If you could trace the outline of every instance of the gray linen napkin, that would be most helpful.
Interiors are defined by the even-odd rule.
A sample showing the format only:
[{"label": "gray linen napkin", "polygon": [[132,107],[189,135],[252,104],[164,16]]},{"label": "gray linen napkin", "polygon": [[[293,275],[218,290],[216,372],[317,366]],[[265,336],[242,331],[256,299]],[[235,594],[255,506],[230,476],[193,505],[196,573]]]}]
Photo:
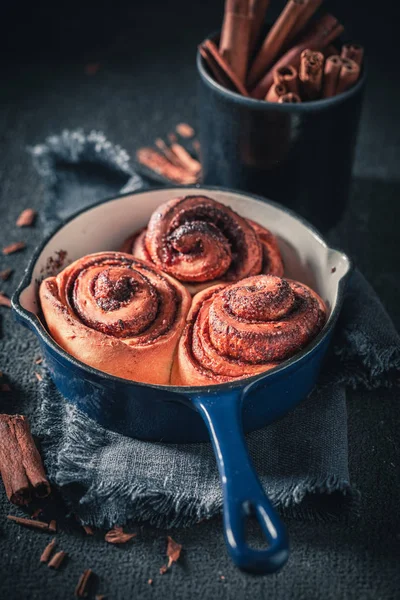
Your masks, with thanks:
[{"label": "gray linen napkin", "polygon": [[[400,369],[400,339],[378,298],[360,273],[355,271],[351,279],[332,347],[323,369],[318,386],[308,398],[282,420],[247,436],[249,450],[262,483],[273,502],[279,507],[301,514],[317,514],[325,518],[338,513],[357,493],[349,480],[347,439],[346,386],[371,388],[398,382]],[[70,506],[83,522],[99,527],[108,527],[116,523],[123,524],[128,520],[147,521],[157,526],[172,527],[192,524],[204,518],[210,518],[221,511],[222,498],[214,456],[210,444],[189,444],[181,445],[145,442],[128,438],[106,430],[63,400],[46,374],[41,384],[41,404],[38,409],[38,432],[43,438],[43,452],[50,479],[56,483]],[[79,184],[80,208],[115,192],[122,178],[129,179],[130,189],[138,189],[144,184],[129,166],[129,158],[121,148],[113,146],[101,133],[93,132],[87,136],[78,131],[50,137],[44,144],[31,149],[36,167],[47,183],[45,220],[50,226],[77,208],[70,201],[71,190],[76,193]],[[108,167],[120,176],[119,180],[100,179],[101,171]],[[93,169],[88,171],[87,163],[98,169],[94,184]],[[78,175],[70,168],[71,164],[78,166]]]}]

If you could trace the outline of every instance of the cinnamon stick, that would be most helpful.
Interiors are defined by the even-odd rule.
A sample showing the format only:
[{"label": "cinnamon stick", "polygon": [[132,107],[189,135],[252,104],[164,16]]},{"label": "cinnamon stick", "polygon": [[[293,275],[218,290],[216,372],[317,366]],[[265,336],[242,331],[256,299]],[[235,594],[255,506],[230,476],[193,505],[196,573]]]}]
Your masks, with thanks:
[{"label": "cinnamon stick", "polygon": [[0,306],[4,306],[8,308],[11,308],[11,301],[6,295],[1,292],[0,293]]},{"label": "cinnamon stick", "polygon": [[5,270],[0,271],[0,279],[4,281],[8,280],[12,273],[13,273],[13,269],[9,268],[3,269]]},{"label": "cinnamon stick", "polygon": [[24,242],[14,242],[3,248],[3,251],[2,249],[3,254],[7,255],[23,250],[26,246]]},{"label": "cinnamon stick", "polygon": [[19,216],[15,224],[19,227],[23,227],[30,226],[34,223],[36,216],[36,211],[30,208],[23,210]]},{"label": "cinnamon stick", "polygon": [[177,131],[179,135],[185,138],[190,138],[194,137],[195,133],[194,129],[188,124],[186,123],[179,123],[176,127],[176,131]]},{"label": "cinnamon stick", "polygon": [[290,65],[297,67],[299,63],[301,54],[305,49],[320,50],[328,45],[342,33],[343,27],[333,15],[327,14],[322,17],[312,25],[295,46],[286,52],[273,67],[265,75],[259,82],[252,92],[251,97],[259,99],[264,98],[273,82],[273,75],[274,71],[283,67]]},{"label": "cinnamon stick", "polygon": [[281,96],[285,95],[288,91],[284,84],[282,83],[274,83],[271,87],[265,99],[266,101],[271,102],[278,102],[278,100]]},{"label": "cinnamon stick", "polygon": [[351,87],[357,80],[359,76],[360,72],[360,68],[358,64],[354,61],[349,59],[342,59],[342,64],[338,79],[336,91],[336,95],[342,93]]},{"label": "cinnamon stick", "polygon": [[228,78],[235,90],[244,96],[249,96],[248,92],[241,81],[235,73],[221,55],[218,50],[214,42],[210,40],[205,40],[202,45],[205,50],[212,58],[220,70],[223,70],[224,76]]},{"label": "cinnamon stick", "polygon": [[58,551],[53,557],[48,564],[48,567],[51,568],[58,569],[61,565],[66,555],[66,552],[62,551]]},{"label": "cinnamon stick", "polygon": [[56,545],[56,539],[54,538],[45,548],[40,558],[40,562],[43,563],[47,563],[49,560],[54,549]]},{"label": "cinnamon stick", "polygon": [[172,153],[176,156],[181,165],[191,173],[197,177],[200,173],[201,169],[201,165],[200,162],[193,158],[187,151],[184,147],[176,143],[171,143],[171,149]]},{"label": "cinnamon stick", "polygon": [[18,524],[36,529],[42,530],[45,531],[50,531],[50,527],[48,523],[36,520],[28,519],[29,518],[17,517],[12,515],[8,515],[7,518],[8,519],[17,523]]},{"label": "cinnamon stick", "polygon": [[350,43],[342,45],[341,56],[343,58],[350,59],[357,63],[360,68],[363,60],[364,50],[362,46],[358,44]]},{"label": "cinnamon stick", "polygon": [[197,178],[186,170],[171,163],[167,158],[151,148],[142,148],[137,151],[136,156],[139,163],[161,175],[167,179],[180,184],[191,184],[197,182]]},{"label": "cinnamon stick", "polygon": [[307,6],[305,0],[289,0],[280,15],[268,33],[259,52],[256,57],[250,69],[247,81],[247,86],[251,88],[272,65],[288,37],[296,21]]},{"label": "cinnamon stick", "polygon": [[265,21],[265,17],[268,7],[270,3],[270,0],[250,0],[250,15],[252,23],[251,24],[251,30],[249,48],[249,56],[252,53],[258,41]]},{"label": "cinnamon stick", "polygon": [[217,82],[224,87],[229,90],[234,91],[238,91],[234,86],[231,81],[224,72],[215,61],[214,57],[202,46],[198,47],[199,52],[202,57],[208,68],[211,72],[216,82]]},{"label": "cinnamon stick", "polygon": [[296,68],[290,65],[274,70],[274,83],[276,84],[280,83],[284,85],[288,92],[298,93],[298,73]]},{"label": "cinnamon stick", "polygon": [[314,100],[320,95],[322,84],[322,80],[324,61],[324,55],[320,52],[307,49],[302,52],[300,59],[300,64],[299,77],[302,96],[310,100]]},{"label": "cinnamon stick", "polygon": [[246,75],[248,63],[248,59],[252,21],[250,14],[249,0],[225,0],[225,9],[220,41],[219,52],[223,58],[231,68],[238,78],[240,82],[244,82]]},{"label": "cinnamon stick", "polygon": [[337,55],[332,55],[327,58],[325,62],[324,73],[324,77],[322,97],[327,98],[334,96],[336,93],[339,75],[342,65],[342,59]]},{"label": "cinnamon stick", "polygon": [[311,18],[315,13],[321,5],[323,0],[306,0],[306,5],[304,9],[295,23],[286,41],[285,51],[295,39],[303,30],[308,24]]},{"label": "cinnamon stick", "polygon": [[301,99],[299,95],[294,93],[288,93],[284,95],[279,97],[278,102],[279,103],[301,103]]},{"label": "cinnamon stick", "polygon": [[81,576],[75,589],[75,596],[82,598],[87,596],[88,594],[88,589],[89,581],[93,573],[91,569],[86,569]]},{"label": "cinnamon stick", "polygon": [[37,497],[45,497],[50,494],[50,486],[46,477],[42,461],[31,434],[29,424],[24,416],[0,414],[0,470],[8,499],[16,505],[25,505],[30,502],[32,490]]}]

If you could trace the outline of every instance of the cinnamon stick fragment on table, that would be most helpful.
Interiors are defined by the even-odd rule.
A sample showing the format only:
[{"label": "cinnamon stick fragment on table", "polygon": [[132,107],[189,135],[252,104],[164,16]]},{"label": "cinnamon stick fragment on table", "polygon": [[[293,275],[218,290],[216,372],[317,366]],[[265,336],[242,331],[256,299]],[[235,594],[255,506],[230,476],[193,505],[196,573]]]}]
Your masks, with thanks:
[{"label": "cinnamon stick fragment on table", "polygon": [[47,563],[50,559],[51,556],[56,545],[56,539],[54,538],[45,548],[40,558],[40,562],[43,563]]},{"label": "cinnamon stick fragment on table", "polygon": [[3,269],[5,270],[0,271],[0,278],[3,282],[4,281],[8,280],[12,273],[13,273],[13,269],[9,268]]},{"label": "cinnamon stick fragment on table", "polygon": [[322,17],[312,25],[308,31],[307,30],[299,41],[294,47],[287,51],[259,82],[252,92],[251,97],[259,99],[264,98],[273,82],[274,71],[290,65],[297,67],[299,65],[301,53],[306,49],[316,50],[320,50],[327,46],[343,32],[343,27],[334,16],[327,14]]},{"label": "cinnamon stick fragment on table", "polygon": [[48,568],[52,568],[57,570],[60,567],[66,556],[66,552],[62,551],[58,551],[53,557],[48,564]]},{"label": "cinnamon stick fragment on table", "polygon": [[[215,71],[216,73],[218,68],[223,73],[223,78],[227,78],[230,83],[231,88],[243,95],[243,96],[248,97],[249,95],[243,83],[219,52],[215,44],[212,40],[205,40],[200,47],[204,50],[205,54],[200,51],[203,58],[206,56],[205,61],[208,65],[214,64]],[[217,69],[215,69],[216,64]]]},{"label": "cinnamon stick fragment on table", "polygon": [[274,70],[273,76],[275,84],[283,84],[288,92],[298,93],[298,74],[297,70],[291,65],[283,67]]},{"label": "cinnamon stick fragment on table", "polygon": [[112,544],[122,544],[126,543],[136,536],[136,533],[125,533],[122,527],[116,526],[108,532],[105,536],[105,541]]},{"label": "cinnamon stick fragment on table", "polygon": [[137,161],[151,170],[176,183],[183,184],[191,184],[197,182],[197,178],[186,170],[173,164],[163,155],[149,147],[150,148],[142,148],[137,151],[136,156]]},{"label": "cinnamon stick fragment on table", "polygon": [[225,8],[219,48],[220,55],[225,60],[242,83],[245,81],[248,63],[252,23],[252,19],[250,13],[250,0],[225,0]]},{"label": "cinnamon stick fragment on table", "polygon": [[36,216],[37,212],[30,208],[23,210],[19,216],[15,224],[19,227],[25,227],[30,226],[34,223]]},{"label": "cinnamon stick fragment on table", "polygon": [[11,300],[6,295],[1,292],[0,293],[0,306],[5,306],[3,307],[11,308]]},{"label": "cinnamon stick fragment on table", "polygon": [[51,531],[49,523],[44,522],[21,517],[17,517],[12,515],[8,515],[7,518],[8,519],[18,524],[36,529],[38,529],[44,531]]},{"label": "cinnamon stick fragment on table", "polygon": [[265,99],[266,101],[271,102],[278,102],[278,100],[281,96],[285,95],[288,91],[284,84],[282,83],[274,83],[271,87]]},{"label": "cinnamon stick fragment on table", "polygon": [[82,598],[87,597],[88,595],[89,590],[88,590],[90,579],[93,573],[91,569],[86,569],[81,576],[75,589],[75,596]]},{"label": "cinnamon stick fragment on table", "polygon": [[357,63],[360,68],[363,60],[364,50],[362,46],[358,44],[353,44],[349,43],[342,46],[341,55],[342,58],[350,59]]},{"label": "cinnamon stick fragment on table", "polygon": [[338,79],[336,91],[336,95],[342,93],[351,87],[356,82],[359,77],[360,71],[360,67],[355,61],[350,59],[342,58],[342,64]]},{"label": "cinnamon stick fragment on table", "polygon": [[169,570],[173,563],[173,562],[177,562],[180,556],[182,549],[182,545],[174,541],[169,535],[167,538],[168,541],[167,548],[168,565],[163,565],[160,569],[160,574],[164,574]]},{"label": "cinnamon stick fragment on table", "polygon": [[320,95],[322,85],[322,81],[324,62],[324,55],[320,52],[307,49],[301,53],[300,64],[299,77],[302,97],[311,100],[317,99]]},{"label": "cinnamon stick fragment on table", "polygon": [[37,497],[44,498],[50,494],[50,486],[45,473],[42,461],[31,434],[28,421],[24,416],[16,415],[0,414],[0,470],[8,499],[13,503],[19,505],[27,505],[31,499],[32,491]]},{"label": "cinnamon stick fragment on table", "polygon": [[7,255],[23,250],[26,246],[24,242],[14,242],[5,247],[4,247],[2,251],[4,255]]},{"label": "cinnamon stick fragment on table", "polygon": [[254,60],[251,66],[247,80],[247,85],[251,88],[272,65],[278,55],[289,35],[293,27],[306,7],[306,0],[289,0],[280,15],[271,28],[264,41],[260,50]]},{"label": "cinnamon stick fragment on table", "polygon": [[339,75],[342,65],[342,59],[337,55],[332,55],[327,58],[325,62],[324,71],[324,76],[322,97],[327,98],[335,96],[338,82]]}]

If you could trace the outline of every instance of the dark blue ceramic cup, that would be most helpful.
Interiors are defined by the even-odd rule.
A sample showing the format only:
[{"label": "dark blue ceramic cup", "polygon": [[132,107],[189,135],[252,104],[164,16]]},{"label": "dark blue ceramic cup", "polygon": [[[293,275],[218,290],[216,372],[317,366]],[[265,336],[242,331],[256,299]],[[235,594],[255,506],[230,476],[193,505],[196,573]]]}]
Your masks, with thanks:
[{"label": "dark blue ceramic cup", "polygon": [[214,80],[200,54],[197,55],[197,66],[199,77],[198,105],[200,122],[199,134],[202,152],[203,182],[207,185],[224,186],[262,195],[295,210],[321,230],[326,231],[338,222],[344,211],[349,195],[354,154],[365,81],[365,69],[356,85],[344,93],[332,98],[296,104],[277,104],[244,97],[223,87]]}]

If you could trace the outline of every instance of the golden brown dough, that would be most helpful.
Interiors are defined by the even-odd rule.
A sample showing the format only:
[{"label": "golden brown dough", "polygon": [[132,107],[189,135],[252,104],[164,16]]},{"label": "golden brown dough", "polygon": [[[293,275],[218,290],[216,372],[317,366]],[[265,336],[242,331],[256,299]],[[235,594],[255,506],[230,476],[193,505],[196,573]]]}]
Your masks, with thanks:
[{"label": "golden brown dough", "polygon": [[129,255],[117,252],[101,252],[81,258],[70,265],[55,277],[49,277],[42,282],[39,293],[42,309],[49,331],[56,342],[70,354],[86,364],[110,374],[131,380],[159,384],[168,384],[175,350],[191,303],[190,294],[180,283],[153,267]]}]

